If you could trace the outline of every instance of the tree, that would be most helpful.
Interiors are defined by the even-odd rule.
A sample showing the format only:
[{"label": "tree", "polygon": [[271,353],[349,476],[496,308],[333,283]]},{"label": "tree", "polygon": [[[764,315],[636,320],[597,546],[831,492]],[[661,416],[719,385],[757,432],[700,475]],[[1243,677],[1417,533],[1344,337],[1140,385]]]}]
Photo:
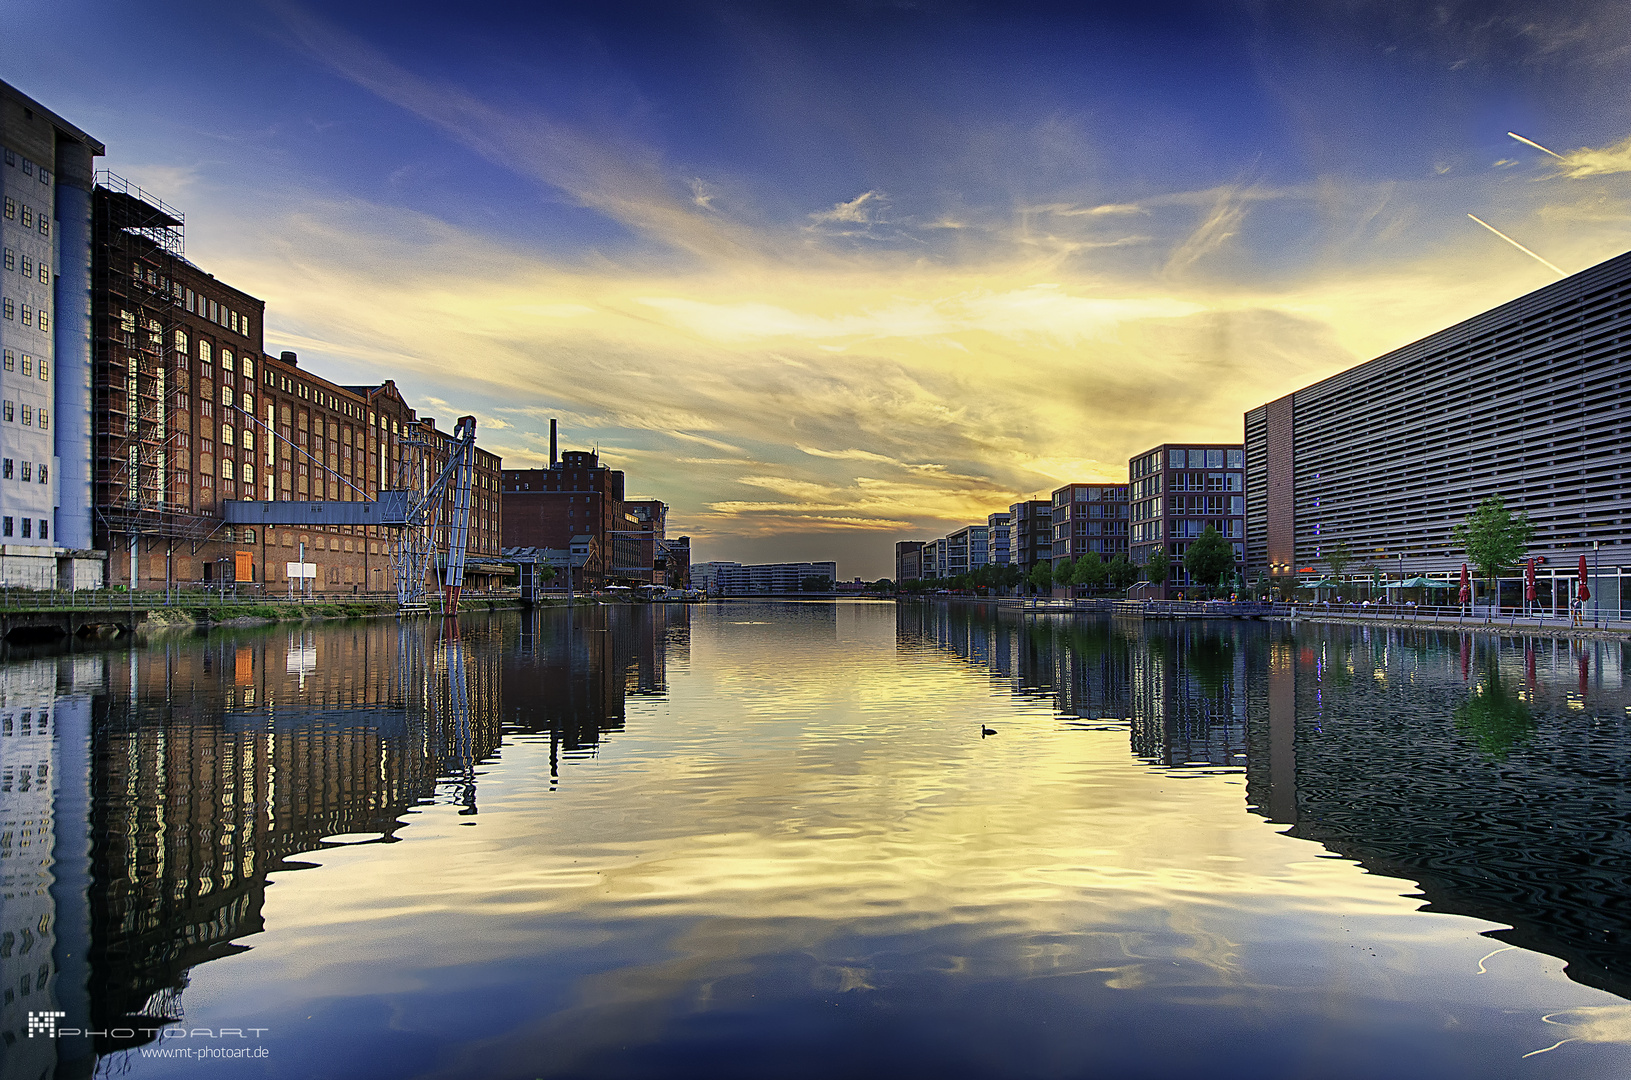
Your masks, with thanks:
[{"label": "tree", "polygon": [[832,590],[832,580],[824,575],[808,575],[800,579],[799,590],[805,592],[824,592]]},{"label": "tree", "polygon": [[1068,557],[1054,564],[1052,578],[1054,584],[1068,586],[1074,573],[1074,565]]},{"label": "tree", "polygon": [[1346,540],[1338,541],[1325,552],[1324,560],[1331,569],[1334,578],[1340,583],[1344,570],[1353,562],[1354,556]]},{"label": "tree", "polygon": [[1192,581],[1210,588],[1215,587],[1222,577],[1234,569],[1234,552],[1229,543],[1213,527],[1208,526],[1199,538],[1190,545],[1183,561]]},{"label": "tree", "polygon": [[1452,528],[1451,541],[1461,547],[1482,576],[1490,583],[1491,595],[1495,595],[1496,581],[1501,571],[1515,566],[1521,559],[1534,533],[1534,527],[1525,513],[1512,514],[1505,506],[1503,497],[1498,493],[1485,499],[1471,512],[1463,523]]},{"label": "tree", "polygon": [[1138,580],[1138,568],[1132,564],[1125,553],[1117,553],[1108,564],[1107,571],[1109,580],[1115,588],[1124,590]]},{"label": "tree", "polygon": [[1145,580],[1157,585],[1163,584],[1169,578],[1171,560],[1163,548],[1157,548],[1151,554],[1144,568]]},{"label": "tree", "polygon": [[1072,584],[1096,588],[1104,583],[1108,575],[1108,568],[1098,553],[1090,551],[1077,560],[1071,579]]},{"label": "tree", "polygon": [[1053,573],[1051,565],[1046,562],[1039,561],[1032,566],[1027,578],[1034,592],[1044,592],[1050,590],[1053,580]]}]

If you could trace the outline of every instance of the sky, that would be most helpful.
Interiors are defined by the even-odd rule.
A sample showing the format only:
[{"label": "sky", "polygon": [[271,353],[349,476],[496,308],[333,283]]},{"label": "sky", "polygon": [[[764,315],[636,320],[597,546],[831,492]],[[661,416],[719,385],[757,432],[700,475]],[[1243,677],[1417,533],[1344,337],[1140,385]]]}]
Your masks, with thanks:
[{"label": "sky", "polygon": [[[693,561],[838,560],[841,578],[891,576],[895,541],[932,538],[1070,482],[1125,481],[1127,458],[1165,441],[1239,441],[1245,410],[1558,279],[1631,248],[1631,8],[1615,2],[1245,2],[1101,4],[934,2],[485,4],[0,0],[0,76],[107,144],[104,166],[185,211],[188,258],[266,303],[266,346],[344,384],[393,378],[424,415],[477,415],[481,442],[513,468],[547,464],[549,417],[559,417],[563,449],[596,449],[637,494],[669,503],[669,535],[691,535]],[[1528,255],[1468,217],[1474,214],[1535,253]]]}]

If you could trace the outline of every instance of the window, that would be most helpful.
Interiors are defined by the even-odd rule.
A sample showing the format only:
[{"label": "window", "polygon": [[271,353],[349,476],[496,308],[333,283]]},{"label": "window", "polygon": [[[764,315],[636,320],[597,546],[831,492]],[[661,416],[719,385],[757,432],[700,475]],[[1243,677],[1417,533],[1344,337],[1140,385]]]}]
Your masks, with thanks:
[{"label": "window", "polygon": [[49,184],[51,176],[50,170],[42,167],[39,172],[39,176],[41,184]]},{"label": "window", "polygon": [[49,539],[49,524],[48,519],[39,519],[39,539]]},{"label": "window", "polygon": [[6,422],[14,422],[15,418],[15,403],[7,399],[3,404],[3,412],[0,412]]},{"label": "window", "polygon": [[32,365],[32,358],[27,354],[23,354],[21,361],[21,373],[25,376],[30,376],[33,374]]},{"label": "window", "polygon": [[255,372],[255,368],[253,359],[246,355],[242,357],[242,374],[246,380],[252,380]]},{"label": "window", "polygon": [[48,215],[42,212],[38,216],[38,231],[43,235],[49,235],[50,231],[50,219]]},{"label": "window", "polygon": [[32,463],[28,461],[21,462],[20,477],[23,482],[32,482]]},{"label": "window", "polygon": [[50,360],[41,357],[38,364],[38,372],[40,380],[48,380],[50,371]]},{"label": "window", "polygon": [[4,248],[4,268],[8,271],[16,270],[16,254],[11,248]]},{"label": "window", "polygon": [[[16,219],[16,207],[15,200],[10,197],[5,197],[4,202],[4,218],[8,220]],[[8,531],[7,535],[10,535]]]},{"label": "window", "polygon": [[40,463],[38,471],[38,480],[40,484],[46,484],[49,480],[49,466],[45,463]]},{"label": "window", "polygon": [[185,289],[185,309],[190,313],[194,312],[195,298],[195,293],[190,289]]},{"label": "window", "polygon": [[33,264],[26,254],[21,258],[21,271],[24,277],[31,277],[33,274]]},{"label": "window", "polygon": [[254,450],[254,431],[247,427],[242,432],[242,445],[245,450]]},{"label": "window", "polygon": [[31,538],[32,520],[26,517],[21,519],[21,534],[22,538]]},{"label": "window", "polygon": [[32,406],[24,402],[21,406],[21,421],[23,425],[32,426],[33,413]]},{"label": "window", "polygon": [[248,392],[244,392],[241,397],[241,407],[246,412],[253,413],[254,409],[254,399],[252,394]]},{"label": "window", "polygon": [[10,480],[14,477],[14,460],[6,457],[0,464],[0,477]]},{"label": "window", "polygon": [[255,468],[252,463],[246,462],[241,465],[241,475],[242,479],[245,484],[253,484],[255,477]]},{"label": "window", "polygon": [[38,314],[38,328],[42,331],[48,331],[50,328],[50,314],[42,310]]},{"label": "window", "polygon": [[49,411],[43,407],[38,410],[38,426],[43,430],[48,430],[50,421]]},{"label": "window", "polygon": [[223,371],[234,371],[234,355],[230,350],[222,349],[220,359],[220,366]]},{"label": "window", "polygon": [[33,210],[25,204],[22,209],[22,224],[25,228],[29,228],[33,227]]},{"label": "window", "polygon": [[13,300],[6,297],[3,301],[3,317],[7,320],[12,320],[15,316],[15,309]]},{"label": "window", "polygon": [[235,445],[235,433],[234,429],[230,424],[222,423],[221,428],[220,442],[227,447]]},{"label": "window", "polygon": [[232,461],[227,459],[222,459],[221,464],[221,472],[222,478],[230,480],[234,478],[234,465]]},{"label": "window", "polygon": [[21,320],[24,326],[28,326],[32,325],[32,310],[27,304],[21,305]]},{"label": "window", "polygon": [[50,270],[48,264],[39,264],[37,277],[41,284],[50,284]]},{"label": "window", "polygon": [[198,352],[200,361],[205,364],[212,364],[212,350],[209,342],[201,339],[198,343]]},{"label": "window", "polygon": [[34,166],[32,160],[26,157],[22,158],[22,168],[25,175],[33,176]]},{"label": "window", "polygon": [[15,369],[16,361],[16,354],[14,350],[4,350],[3,363],[4,370],[10,371]]},{"label": "window", "polygon": [[7,537],[13,536],[14,532],[14,519],[10,516],[5,516],[0,522],[0,533]]},{"label": "window", "polygon": [[220,390],[221,396],[221,404],[227,407],[231,407],[233,403],[233,392],[231,387],[223,385]]},{"label": "window", "polygon": [[186,333],[181,330],[174,331],[174,348],[177,353],[184,356],[188,353],[188,339]]}]

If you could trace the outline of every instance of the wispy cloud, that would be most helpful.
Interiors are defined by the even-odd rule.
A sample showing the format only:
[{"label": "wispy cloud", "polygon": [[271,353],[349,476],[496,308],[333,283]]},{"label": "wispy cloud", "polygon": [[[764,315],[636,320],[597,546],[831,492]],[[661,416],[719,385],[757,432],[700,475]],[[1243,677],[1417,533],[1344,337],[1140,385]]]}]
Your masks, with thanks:
[{"label": "wispy cloud", "polygon": [[1577,179],[1586,177],[1619,174],[1631,172],[1631,135],[1623,140],[1604,148],[1581,148],[1562,155],[1556,166],[1566,176]]}]

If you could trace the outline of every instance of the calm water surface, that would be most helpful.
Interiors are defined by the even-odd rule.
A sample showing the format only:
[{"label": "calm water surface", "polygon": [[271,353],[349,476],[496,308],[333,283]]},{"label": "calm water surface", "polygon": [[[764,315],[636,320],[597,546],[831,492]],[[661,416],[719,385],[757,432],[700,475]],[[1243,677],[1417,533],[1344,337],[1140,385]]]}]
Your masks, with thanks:
[{"label": "calm water surface", "polygon": [[[962,605],[861,603],[614,608],[466,619],[456,638],[434,624],[365,623],[151,638],[143,647],[11,657],[0,664],[0,1075],[371,1077],[1621,1077],[1631,1075],[1631,697],[1623,646],[1273,625],[1123,625]],[[29,1013],[59,1012],[59,1037],[29,1036]]]}]

